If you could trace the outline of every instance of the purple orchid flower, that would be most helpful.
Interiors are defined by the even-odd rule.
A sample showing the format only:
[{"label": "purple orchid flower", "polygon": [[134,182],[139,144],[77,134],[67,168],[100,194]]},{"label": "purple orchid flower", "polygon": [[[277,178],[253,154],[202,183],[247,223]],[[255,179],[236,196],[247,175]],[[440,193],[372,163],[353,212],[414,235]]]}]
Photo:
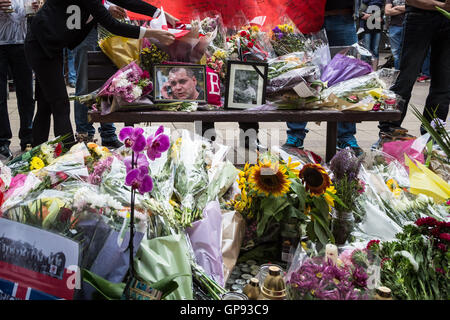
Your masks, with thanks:
[{"label": "purple orchid flower", "polygon": [[[136,157],[135,161],[136,165],[136,167],[148,167],[149,165],[149,163],[145,154],[140,153],[135,156]],[[133,157],[129,156],[125,158],[124,159],[123,161],[126,167],[126,171],[129,172],[132,168],[132,158]]]},{"label": "purple orchid flower", "polygon": [[136,169],[129,171],[126,177],[125,181],[125,185],[130,186],[134,189],[136,189],[142,194],[149,192],[153,189],[153,183],[152,178],[148,175],[149,169],[148,171],[148,167],[143,166]]},{"label": "purple orchid flower", "polygon": [[141,128],[125,127],[120,131],[119,135],[119,139],[124,142],[124,143],[127,148],[131,148],[134,152],[139,152],[143,151],[146,145],[146,141],[144,136],[143,135],[144,130]]},{"label": "purple orchid flower", "polygon": [[170,140],[168,136],[162,133],[164,132],[164,126],[160,126],[155,133],[155,134],[148,137],[147,142],[147,155],[149,159],[153,161],[156,159],[161,157],[161,153],[166,151],[169,149],[170,145]]}]

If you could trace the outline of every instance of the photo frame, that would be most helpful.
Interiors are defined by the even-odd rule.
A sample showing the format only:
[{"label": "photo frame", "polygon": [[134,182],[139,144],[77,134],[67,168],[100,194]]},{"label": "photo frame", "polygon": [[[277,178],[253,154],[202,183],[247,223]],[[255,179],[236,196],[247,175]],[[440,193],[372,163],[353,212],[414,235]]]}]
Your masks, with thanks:
[{"label": "photo frame", "polygon": [[249,109],[265,103],[265,99],[268,73],[268,64],[261,62],[246,62],[229,60],[227,63],[227,73],[225,99],[225,108],[234,109]]},{"label": "photo frame", "polygon": [[190,102],[207,103],[206,66],[202,65],[182,64],[160,64],[153,67],[153,81],[154,85],[153,96],[155,103],[184,102]]}]

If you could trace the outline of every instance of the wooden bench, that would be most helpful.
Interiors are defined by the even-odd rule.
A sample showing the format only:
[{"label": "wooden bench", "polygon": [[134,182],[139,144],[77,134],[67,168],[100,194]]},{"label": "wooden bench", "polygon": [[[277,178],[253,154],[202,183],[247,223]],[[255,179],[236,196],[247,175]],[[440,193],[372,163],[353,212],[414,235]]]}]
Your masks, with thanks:
[{"label": "wooden bench", "polygon": [[[336,152],[337,136],[337,122],[389,121],[393,121],[401,119],[401,112],[397,110],[389,111],[372,111],[366,112],[348,111],[344,112],[332,110],[315,110],[311,111],[303,110],[286,110],[264,111],[258,112],[242,110],[222,110],[217,111],[176,112],[172,111],[138,111],[116,112],[103,116],[98,112],[89,112],[88,118],[91,123],[95,122],[102,123],[122,123],[129,125],[145,122],[233,122],[327,122],[326,145],[326,162],[330,161]],[[88,87],[90,93],[104,84],[104,83],[117,69],[105,55],[101,52],[88,52]]]}]

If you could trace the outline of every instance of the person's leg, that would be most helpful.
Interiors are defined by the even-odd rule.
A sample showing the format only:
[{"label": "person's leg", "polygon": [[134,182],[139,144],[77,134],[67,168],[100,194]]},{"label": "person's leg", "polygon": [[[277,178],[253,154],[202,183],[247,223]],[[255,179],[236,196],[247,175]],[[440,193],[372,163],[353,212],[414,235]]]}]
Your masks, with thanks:
[{"label": "person's leg", "polygon": [[432,35],[435,30],[435,14],[421,13],[414,12],[413,14],[406,12],[403,33],[402,48],[400,62],[400,73],[391,89],[394,92],[399,95],[402,99],[399,103],[399,108],[402,112],[402,118],[398,121],[387,121],[379,123],[380,134],[384,132],[390,132],[396,127],[400,127],[406,114],[412,90],[424,60],[430,48]]},{"label": "person's leg", "polygon": [[401,45],[402,33],[403,27],[399,26],[390,26],[389,31],[389,36],[392,54],[394,58],[394,65],[395,69],[399,70],[400,60],[401,49]]},{"label": "person's leg", "polygon": [[[450,97],[450,20],[446,20],[443,16],[436,31],[433,35],[431,46],[431,57],[430,61],[431,81],[429,94],[427,98],[423,115],[430,121],[433,119],[433,115],[435,110],[436,116],[446,122],[448,116]],[[421,133],[425,135],[426,131],[421,127]]]},{"label": "person's leg", "polygon": [[378,69],[379,53],[379,46],[381,38],[381,32],[371,33],[371,42],[370,47],[371,45],[371,51],[373,55],[372,66],[372,67],[375,71]]},{"label": "person's leg", "polygon": [[[83,42],[78,45],[74,50],[74,56],[77,73],[75,96],[78,96],[88,94],[88,73],[87,52],[95,50],[97,43],[97,32],[94,28],[88,35]],[[87,134],[91,137],[94,137],[95,133],[95,129],[92,124],[88,123],[88,108],[76,100],[74,103],[74,109],[76,132],[80,134]]]},{"label": "person's leg", "polygon": [[33,138],[32,133],[32,127],[35,105],[34,106],[33,90],[32,71],[26,60],[25,55],[24,45],[15,45],[10,47],[10,54],[11,68],[16,86],[16,93],[18,105],[18,109],[20,118],[20,126],[19,135],[21,150],[24,151],[27,145],[32,143]]},{"label": "person's leg", "polygon": [[421,71],[422,75],[423,75],[429,78],[431,74],[430,68],[431,50],[432,49],[430,49],[427,54],[424,60]]},{"label": "person's leg", "polygon": [[[344,16],[333,16],[325,17],[325,22],[324,26],[326,30],[329,43],[330,46],[350,46],[358,42],[355,23],[352,15],[348,15]],[[357,153],[360,149],[355,138],[356,130],[356,124],[351,122],[338,122],[338,146],[344,148],[348,146],[354,148]]]},{"label": "person's leg", "polygon": [[12,136],[8,112],[7,103],[7,96],[8,74],[8,51],[7,49],[8,45],[0,45],[0,146],[5,146],[9,147]]},{"label": "person's leg", "polygon": [[63,55],[62,51],[56,52],[53,58],[49,58],[43,51],[37,41],[33,41],[25,43],[25,49],[27,60],[32,68],[35,72],[36,79],[39,83],[38,107],[38,111],[33,123],[33,145],[38,145],[48,141],[50,120],[48,114],[53,114],[54,124],[54,133],[55,137],[69,134],[69,138],[64,140],[70,144],[74,142],[73,133],[70,118],[70,105],[64,79],[63,70]]},{"label": "person's leg", "polygon": [[285,146],[293,146],[298,148],[303,149],[303,143],[305,138],[308,131],[308,129],[306,129],[307,123],[308,122],[301,122],[297,123],[291,122],[287,122],[287,128],[288,126],[287,135],[287,140]]},{"label": "person's leg", "polygon": [[75,66],[74,55],[73,50],[71,50],[67,49],[67,56],[68,76],[68,80],[70,86],[75,87],[77,75]]}]

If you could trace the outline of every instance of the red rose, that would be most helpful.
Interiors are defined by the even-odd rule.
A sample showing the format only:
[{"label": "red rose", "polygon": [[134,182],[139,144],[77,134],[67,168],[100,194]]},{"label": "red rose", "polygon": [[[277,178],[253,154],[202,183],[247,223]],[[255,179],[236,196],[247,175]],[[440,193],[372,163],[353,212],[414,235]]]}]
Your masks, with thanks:
[{"label": "red rose", "polygon": [[55,154],[57,158],[61,153],[62,151],[62,146],[59,142],[56,146],[54,152],[55,150]]},{"label": "red rose", "polygon": [[247,32],[244,30],[240,32],[240,34],[242,37],[246,37],[247,36]]},{"label": "red rose", "polygon": [[251,48],[255,45],[254,44],[253,42],[249,42],[247,46],[250,48]]}]

